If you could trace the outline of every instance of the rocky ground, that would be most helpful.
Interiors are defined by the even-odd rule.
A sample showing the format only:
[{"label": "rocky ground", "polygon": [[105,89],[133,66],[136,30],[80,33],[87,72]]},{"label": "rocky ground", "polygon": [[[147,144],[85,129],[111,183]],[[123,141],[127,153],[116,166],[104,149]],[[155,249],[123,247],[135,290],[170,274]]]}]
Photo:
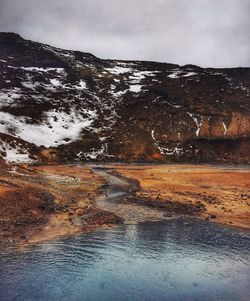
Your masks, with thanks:
[{"label": "rocky ground", "polygon": [[[12,245],[39,241],[90,230],[100,226],[122,222],[120,217],[97,206],[96,201],[105,180],[92,172],[90,167],[79,167],[61,164],[87,162],[126,162],[126,165],[110,165],[109,168],[125,177],[139,181],[138,189],[122,200],[128,204],[136,203],[157,208],[168,216],[185,215],[194,216],[249,229],[249,171],[245,170],[191,165],[153,166],[127,165],[128,162],[180,163],[211,164],[240,164],[249,165],[250,141],[250,68],[230,68],[226,69],[204,68],[192,65],[179,66],[175,64],[139,61],[105,60],[88,53],[61,49],[36,42],[26,40],[14,33],[0,33],[0,245]],[[7,164],[32,164],[27,167]]]},{"label": "rocky ground", "polygon": [[34,243],[76,233],[89,231],[103,225],[108,225],[121,222],[121,219],[114,214],[102,210],[96,207],[95,201],[99,194],[102,183],[101,179],[92,173],[90,169],[65,166],[51,166],[35,168],[28,168],[11,166],[0,171],[0,246],[22,245],[28,243]]},{"label": "rocky ground", "polygon": [[181,165],[158,165],[140,166],[142,165],[132,166],[122,165],[115,168],[118,173],[126,177],[138,180],[141,188],[136,192],[135,196],[131,196],[128,201],[158,208],[167,212],[167,216],[173,216],[177,213],[180,214],[197,216],[201,218],[225,224],[243,228],[250,229],[250,173],[249,169],[234,169],[231,167],[215,167],[203,166]]},{"label": "rocky ground", "polygon": [[[64,236],[90,231],[102,226],[107,226],[123,222],[122,218],[111,212],[99,207],[96,202],[103,190],[105,182],[101,177],[92,172],[92,166],[81,166],[67,165],[27,167],[23,166],[10,166],[0,162],[1,166],[0,173],[0,243],[1,247],[31,244]],[[137,165],[104,165],[110,172],[133,180],[133,185],[137,181],[137,188],[132,190],[131,194],[121,200],[128,204],[137,204],[152,207],[164,212],[166,217],[184,216],[193,216],[250,230],[250,170],[202,166],[180,165],[151,165],[147,166]]]},{"label": "rocky ground", "polygon": [[223,69],[207,68],[191,65],[180,66],[175,64],[139,61],[125,61],[100,59],[89,53],[66,50],[27,40],[14,33],[0,33],[0,156],[8,162],[29,162],[63,164],[67,162],[105,161],[128,162],[152,162],[178,163],[183,162],[196,163],[234,163],[249,164],[250,142],[250,68],[227,68]]}]

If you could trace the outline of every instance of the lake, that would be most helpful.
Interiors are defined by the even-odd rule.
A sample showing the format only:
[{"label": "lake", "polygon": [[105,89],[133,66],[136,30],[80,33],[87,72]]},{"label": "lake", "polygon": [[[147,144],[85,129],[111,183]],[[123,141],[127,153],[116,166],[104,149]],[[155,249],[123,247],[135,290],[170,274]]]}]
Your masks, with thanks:
[{"label": "lake", "polygon": [[201,220],[182,218],[168,220],[128,224],[64,239],[52,241],[27,248],[23,251],[10,250],[1,254],[0,265],[0,300],[130,300],[200,300],[250,301],[249,285],[250,281],[250,237],[249,233]]}]

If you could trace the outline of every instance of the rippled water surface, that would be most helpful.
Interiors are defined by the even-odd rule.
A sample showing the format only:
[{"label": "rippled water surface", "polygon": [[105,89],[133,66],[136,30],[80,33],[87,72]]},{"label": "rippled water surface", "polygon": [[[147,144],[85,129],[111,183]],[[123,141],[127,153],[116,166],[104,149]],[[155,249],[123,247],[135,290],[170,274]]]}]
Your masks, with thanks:
[{"label": "rippled water surface", "polygon": [[32,247],[23,252],[9,252],[1,255],[0,266],[0,300],[186,300],[236,300],[250,300],[249,282],[250,278],[249,262],[250,258],[250,238],[249,234],[201,221],[181,219],[157,222],[152,222],[121,226],[111,229],[47,243]]}]

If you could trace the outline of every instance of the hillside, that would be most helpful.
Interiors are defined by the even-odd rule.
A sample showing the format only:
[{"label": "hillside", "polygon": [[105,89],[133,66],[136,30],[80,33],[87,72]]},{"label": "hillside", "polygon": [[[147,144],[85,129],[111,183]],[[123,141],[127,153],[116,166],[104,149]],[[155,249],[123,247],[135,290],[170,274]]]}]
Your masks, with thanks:
[{"label": "hillside", "polygon": [[24,39],[13,33],[0,33],[0,158],[8,162],[66,162],[94,160],[99,161],[132,161],[230,163],[250,163],[250,68],[213,69],[189,65],[182,66],[171,64],[153,62],[108,60],[100,59],[91,54],[77,51],[64,50]]}]

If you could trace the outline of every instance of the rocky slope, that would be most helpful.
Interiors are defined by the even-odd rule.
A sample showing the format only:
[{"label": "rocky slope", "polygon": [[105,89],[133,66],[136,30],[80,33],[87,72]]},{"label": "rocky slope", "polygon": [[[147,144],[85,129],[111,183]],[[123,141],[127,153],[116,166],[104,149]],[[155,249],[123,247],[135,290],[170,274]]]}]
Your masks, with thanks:
[{"label": "rocky slope", "polygon": [[13,33],[0,33],[0,157],[9,162],[37,162],[50,161],[55,162],[96,160],[119,161],[123,160],[130,161],[249,163],[250,159],[250,68],[214,69],[188,65],[183,66],[162,63],[134,61],[102,60],[91,54],[61,49],[26,40]]}]

